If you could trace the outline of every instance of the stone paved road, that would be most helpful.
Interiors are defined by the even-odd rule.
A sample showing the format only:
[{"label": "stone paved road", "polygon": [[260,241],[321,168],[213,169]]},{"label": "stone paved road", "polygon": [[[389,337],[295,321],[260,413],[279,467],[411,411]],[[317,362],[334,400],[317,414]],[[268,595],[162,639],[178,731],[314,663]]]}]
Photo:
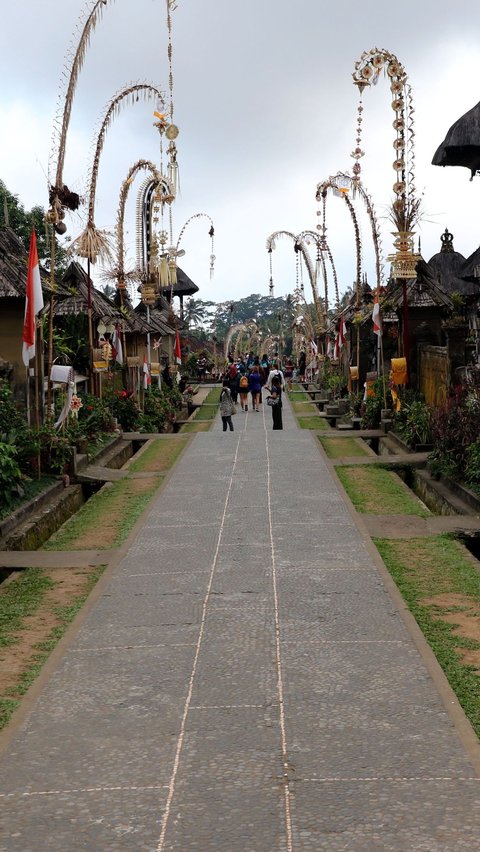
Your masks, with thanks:
[{"label": "stone paved road", "polygon": [[143,528],[109,579],[20,729],[13,734],[0,761],[0,850],[31,852],[122,850],[226,852],[294,852],[308,850],[470,850],[480,848],[479,777],[459,735],[462,714],[449,713],[390,593],[368,543],[357,527],[311,434],[297,429],[287,405],[284,432],[272,432],[269,408],[263,412],[235,415],[236,432],[223,434],[217,422],[212,433],[197,434],[153,505]]}]

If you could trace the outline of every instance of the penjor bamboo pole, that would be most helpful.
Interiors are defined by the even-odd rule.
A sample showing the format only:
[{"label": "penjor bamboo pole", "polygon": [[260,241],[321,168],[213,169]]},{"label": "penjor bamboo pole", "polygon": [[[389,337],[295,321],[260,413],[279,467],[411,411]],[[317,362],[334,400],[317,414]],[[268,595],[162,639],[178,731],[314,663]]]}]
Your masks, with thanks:
[{"label": "penjor bamboo pole", "polygon": [[54,302],[55,278],[56,239],[55,234],[54,227],[51,225],[51,254],[50,261],[51,265],[50,274],[50,292],[49,315],[48,353],[47,397],[47,422],[51,422],[53,413],[52,410],[52,389],[51,374],[53,362],[53,324]]},{"label": "penjor bamboo pole", "polygon": [[94,394],[93,354],[93,337],[92,314],[92,304],[91,281],[90,275],[91,271],[91,262],[89,257],[87,260],[87,305],[88,327],[89,362],[90,367],[89,386],[90,392]]}]

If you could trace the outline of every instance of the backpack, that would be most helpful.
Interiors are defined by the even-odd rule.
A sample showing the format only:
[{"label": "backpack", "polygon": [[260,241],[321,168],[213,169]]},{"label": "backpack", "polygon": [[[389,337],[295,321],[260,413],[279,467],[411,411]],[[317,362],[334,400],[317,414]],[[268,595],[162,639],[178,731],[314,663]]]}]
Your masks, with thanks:
[{"label": "backpack", "polygon": [[249,384],[249,381],[247,376],[246,375],[242,375],[239,382],[239,387],[243,389],[248,388]]}]

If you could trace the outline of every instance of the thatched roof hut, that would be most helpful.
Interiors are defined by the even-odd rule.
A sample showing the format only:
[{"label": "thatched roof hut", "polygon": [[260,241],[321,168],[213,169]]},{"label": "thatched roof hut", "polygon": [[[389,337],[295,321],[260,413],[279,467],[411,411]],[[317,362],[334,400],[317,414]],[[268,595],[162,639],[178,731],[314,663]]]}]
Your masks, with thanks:
[{"label": "thatched roof hut", "polygon": [[480,102],[460,118],[450,127],[445,138],[436,151],[432,160],[432,165],[445,166],[463,166],[470,169],[472,178],[480,168]]}]

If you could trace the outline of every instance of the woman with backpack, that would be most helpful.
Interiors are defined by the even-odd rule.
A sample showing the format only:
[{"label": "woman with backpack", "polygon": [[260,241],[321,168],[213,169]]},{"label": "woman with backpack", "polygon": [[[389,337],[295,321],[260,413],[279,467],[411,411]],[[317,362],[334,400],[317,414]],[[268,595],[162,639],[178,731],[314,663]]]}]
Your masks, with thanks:
[{"label": "woman with backpack", "polygon": [[242,364],[239,369],[239,384],[238,389],[242,410],[247,411],[248,409],[248,401],[249,381],[245,369]]}]

